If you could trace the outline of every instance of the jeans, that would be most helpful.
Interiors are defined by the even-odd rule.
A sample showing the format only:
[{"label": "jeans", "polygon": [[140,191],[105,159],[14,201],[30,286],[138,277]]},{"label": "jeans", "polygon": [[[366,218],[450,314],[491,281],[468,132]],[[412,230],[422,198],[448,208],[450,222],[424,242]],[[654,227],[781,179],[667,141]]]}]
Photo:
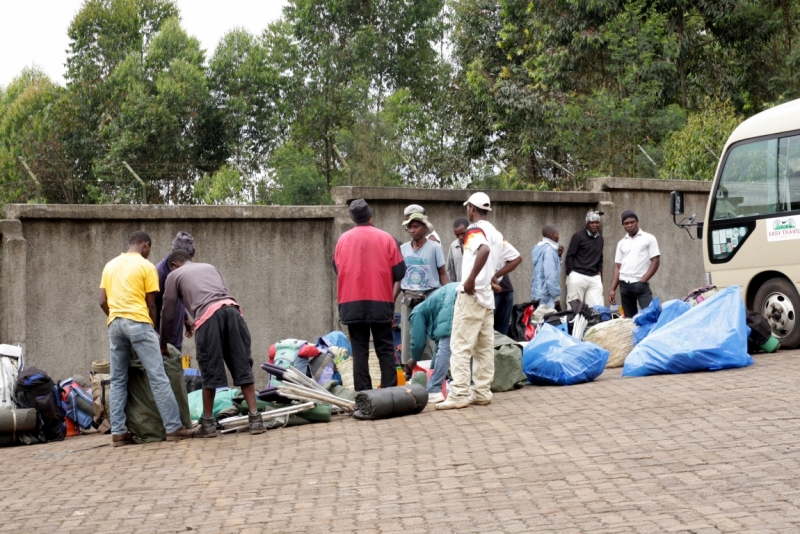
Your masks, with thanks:
[{"label": "jeans", "polygon": [[381,370],[381,377],[380,382],[382,388],[396,386],[397,380],[391,323],[355,323],[347,325],[352,345],[353,370],[355,391],[372,390],[372,379],[369,372],[369,340],[371,331],[374,346]]},{"label": "jeans", "polygon": [[124,318],[115,318],[108,328],[110,347],[110,389],[111,433],[117,435],[127,433],[125,409],[127,401],[128,367],[132,348],[144,366],[156,405],[167,433],[175,432],[183,427],[180,417],[179,408],[164,368],[158,337],[150,324],[139,322]]},{"label": "jeans", "polygon": [[450,366],[451,349],[450,348],[450,335],[439,339],[438,344],[438,349],[434,363],[434,369],[430,380],[427,385],[427,391],[430,393],[442,392],[442,384],[445,379]]},{"label": "jeans", "polygon": [[620,303],[622,306],[625,317],[632,318],[637,314],[637,301],[640,309],[644,309],[651,304],[653,298],[649,283],[641,282],[628,283],[623,281],[619,281],[620,299]]},{"label": "jeans", "polygon": [[514,291],[499,293],[495,293],[494,330],[504,335],[507,335],[509,330],[513,304],[514,300]]}]

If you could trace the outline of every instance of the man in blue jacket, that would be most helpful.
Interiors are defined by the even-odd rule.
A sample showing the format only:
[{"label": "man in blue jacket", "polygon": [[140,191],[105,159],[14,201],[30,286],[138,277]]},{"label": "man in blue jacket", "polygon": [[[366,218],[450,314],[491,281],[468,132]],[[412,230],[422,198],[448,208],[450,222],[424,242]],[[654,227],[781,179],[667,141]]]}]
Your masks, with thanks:
[{"label": "man in blue jacket", "polygon": [[434,371],[427,386],[429,397],[428,402],[434,404],[443,401],[442,384],[448,372],[451,354],[450,343],[454,308],[459,282],[447,284],[428,295],[426,299],[412,310],[409,320],[411,327],[411,358],[415,361],[421,360],[426,343],[426,337],[438,342],[438,349],[434,362]]},{"label": "man in blue jacket", "polygon": [[561,266],[560,257],[564,248],[558,244],[559,238],[559,233],[556,227],[547,224],[542,231],[543,239],[532,249],[533,273],[531,288],[531,299],[539,302],[540,306],[545,305],[551,308],[560,309],[559,299],[561,292],[559,283],[560,279]]}]

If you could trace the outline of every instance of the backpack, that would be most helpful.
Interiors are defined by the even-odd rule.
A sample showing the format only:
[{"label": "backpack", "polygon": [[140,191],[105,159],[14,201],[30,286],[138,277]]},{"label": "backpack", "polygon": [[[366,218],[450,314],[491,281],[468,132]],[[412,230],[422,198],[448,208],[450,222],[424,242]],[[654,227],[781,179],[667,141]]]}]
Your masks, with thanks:
[{"label": "backpack", "polygon": [[751,345],[749,352],[755,352],[755,349],[761,345],[765,344],[770,338],[772,334],[772,331],[770,326],[766,319],[758,312],[747,310],[746,313],[746,323],[750,330],[750,334],[748,340]]},{"label": "backpack", "polygon": [[[275,351],[274,364],[283,368],[296,367],[302,374],[307,374],[309,364],[307,359],[299,356],[299,350],[308,342],[295,339],[289,339],[280,341],[275,344]],[[274,376],[270,375],[267,386],[276,387],[283,383]]]},{"label": "backpack", "polygon": [[8,345],[0,345],[0,409],[14,409],[16,406],[15,394],[17,377],[23,367],[22,348]]},{"label": "backpack", "polygon": [[66,433],[65,416],[59,397],[58,388],[46,373],[35,367],[31,366],[24,369],[18,376],[16,386],[17,401],[20,407],[36,409],[37,415],[37,428],[33,435],[41,442],[56,441],[64,440]]},{"label": "backpack", "polygon": [[93,425],[100,433],[105,433],[110,430],[111,426],[110,407],[110,374],[91,372],[91,386],[94,418]]},{"label": "backpack", "polygon": [[516,341],[530,341],[535,334],[536,326],[532,319],[534,311],[538,305],[538,301],[526,302],[528,303],[512,305],[511,327],[509,330],[509,337]]},{"label": "backpack", "polygon": [[93,397],[70,378],[60,383],[59,387],[61,394],[61,404],[67,418],[73,423],[81,429],[86,430],[94,426],[94,418]]}]

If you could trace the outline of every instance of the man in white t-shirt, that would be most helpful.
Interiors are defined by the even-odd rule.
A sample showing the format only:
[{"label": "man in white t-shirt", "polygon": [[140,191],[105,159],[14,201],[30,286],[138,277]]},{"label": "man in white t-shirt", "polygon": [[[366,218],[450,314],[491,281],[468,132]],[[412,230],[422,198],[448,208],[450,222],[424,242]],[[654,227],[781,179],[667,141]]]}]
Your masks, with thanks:
[{"label": "man in white t-shirt", "polygon": [[[494,311],[495,303],[492,281],[496,274],[506,274],[497,270],[497,266],[508,261],[505,257],[503,236],[485,218],[491,209],[489,196],[484,193],[474,193],[466,203],[468,219],[471,223],[463,244],[462,279],[455,305],[450,343],[452,353],[450,370],[453,378],[449,395],[445,401],[436,405],[437,410],[467,408],[470,404],[489,405],[492,398],[491,385],[494,375]],[[470,393],[470,376],[475,384]],[[470,360],[474,361],[470,375]]]},{"label": "man in white t-shirt", "polygon": [[637,313],[637,304],[642,309],[648,306],[653,298],[649,282],[660,266],[660,253],[656,238],[650,234],[640,230],[637,216],[632,210],[627,210],[622,213],[622,224],[627,234],[617,245],[615,257],[615,272],[608,300],[612,304],[616,304],[616,288],[620,288],[620,302],[625,316],[631,318]]}]

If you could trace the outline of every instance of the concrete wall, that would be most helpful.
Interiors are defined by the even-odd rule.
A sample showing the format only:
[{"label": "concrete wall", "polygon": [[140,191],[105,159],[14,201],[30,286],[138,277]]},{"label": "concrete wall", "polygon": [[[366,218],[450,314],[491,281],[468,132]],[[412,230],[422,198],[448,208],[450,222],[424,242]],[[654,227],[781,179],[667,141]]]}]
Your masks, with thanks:
[{"label": "concrete wall", "polygon": [[[351,227],[345,203],[354,198],[366,198],[373,209],[377,225],[402,241],[409,240],[401,225],[403,208],[413,202],[424,206],[447,247],[452,239],[452,221],[465,214],[463,203],[472,191],[345,187],[332,190],[337,206],[310,207],[222,206],[120,206],[6,205],[0,227],[0,342],[24,344],[27,360],[60,380],[74,373],[87,373],[91,360],[109,357],[104,315],[97,304],[99,282],[104,264],[127,248],[127,235],[142,228],[153,237],[152,263],[156,263],[168,253],[175,233],[182,229],[195,235],[198,260],[219,266],[232,292],[241,303],[253,337],[253,355],[256,362],[265,360],[270,343],[292,337],[313,340],[337,326],[335,277],[329,265],[337,236]],[[696,210],[702,220],[710,183],[605,178],[590,181],[588,192],[541,192],[492,191],[493,210],[490,219],[523,254],[523,264],[511,275],[518,303],[528,300],[531,272],[530,250],[540,239],[543,224],[557,224],[566,247],[572,234],[582,228],[587,209],[602,209],[606,251],[605,288],[609,288],[616,242],[625,235],[618,219],[624,208],[637,211],[643,229],[657,236],[662,250],[662,267],[652,282],[655,293],[665,298],[678,297],[704,282],[700,244],[675,227],[668,212],[669,190],[685,190],[687,215]],[[185,352],[194,353],[192,341],[185,341]]]},{"label": "concrete wall", "polygon": [[[334,321],[335,292],[329,258],[336,239],[334,219],[344,208],[137,206],[5,206],[5,215],[20,220],[25,251],[4,249],[3,264],[15,258],[28,264],[25,278],[11,281],[13,289],[26,291],[26,297],[20,301],[12,297],[3,300],[3,323],[12,322],[4,331],[3,343],[24,342],[27,361],[43,368],[57,380],[76,372],[86,374],[93,359],[108,358],[108,343],[104,315],[98,304],[99,283],[105,262],[127,249],[127,236],[134,230],[145,229],[154,241],[150,261],[157,264],[171,249],[171,242],[178,230],[188,231],[196,238],[197,260],[214,264],[221,270],[232,293],[240,302],[253,339],[253,355],[256,362],[265,361],[269,345],[279,339],[292,337],[309,338],[328,332]],[[193,341],[187,340],[183,349],[194,355]],[[21,310],[24,320],[15,317]]]}]

